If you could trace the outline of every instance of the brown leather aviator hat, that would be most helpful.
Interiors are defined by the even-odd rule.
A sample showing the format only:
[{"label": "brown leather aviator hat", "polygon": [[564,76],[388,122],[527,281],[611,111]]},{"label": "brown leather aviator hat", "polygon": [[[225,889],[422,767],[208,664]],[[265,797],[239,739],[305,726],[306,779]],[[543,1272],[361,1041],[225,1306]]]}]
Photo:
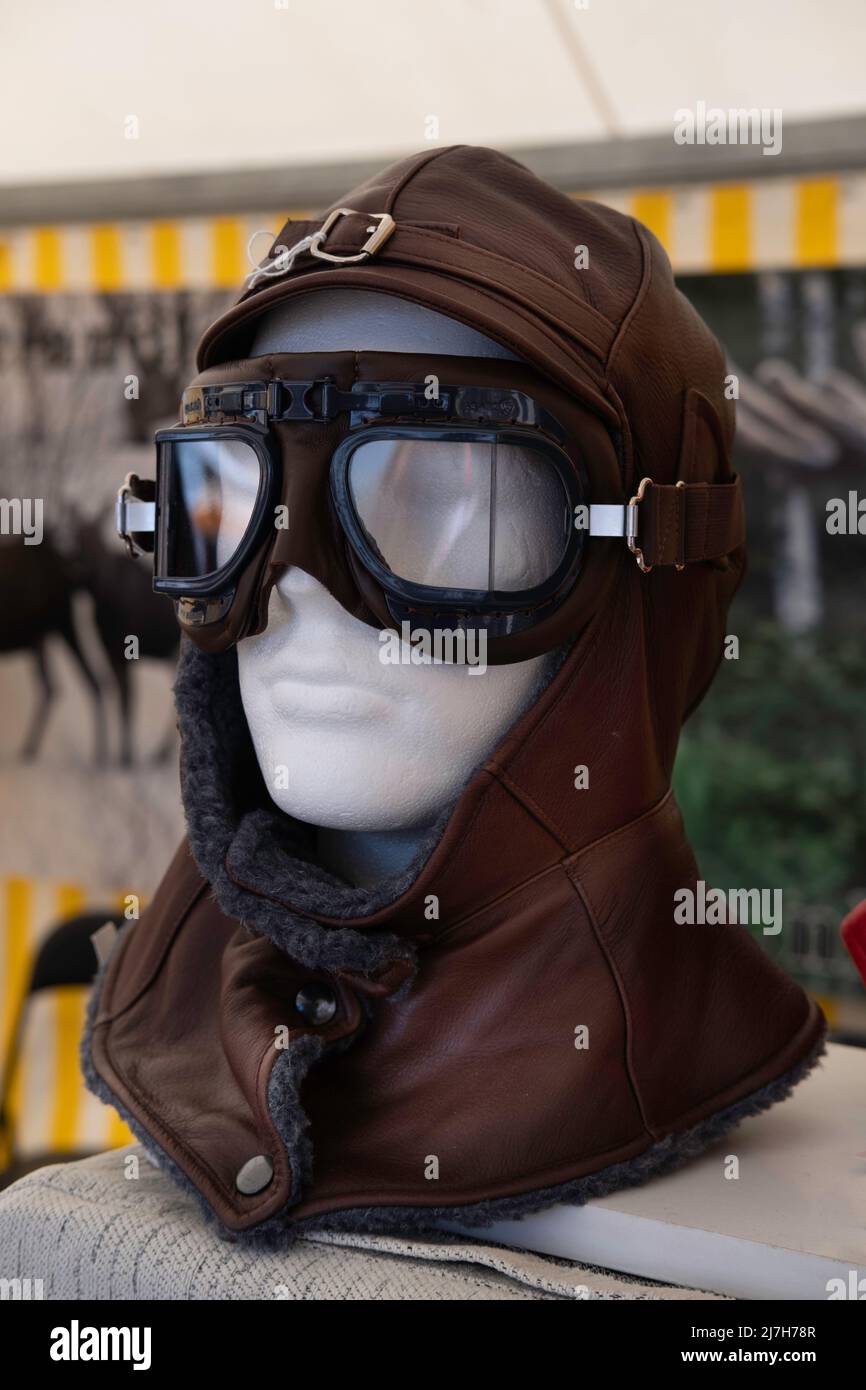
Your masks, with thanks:
[{"label": "brown leather aviator hat", "polygon": [[[346,402],[353,391],[397,422],[418,418],[417,386],[432,371],[450,388],[429,414],[454,423],[475,387],[514,390],[508,410],[553,446],[583,469],[582,498],[619,526],[589,528],[578,558],[526,618],[537,649],[561,652],[554,676],[467,784],[407,872],[367,889],[343,882],[316,860],[314,831],[277,810],[260,775],[239,694],[235,640],[267,621],[264,597],[283,565],[305,563],[272,534],[250,546],[231,596],[177,598],[189,626],[214,619],[219,641],[185,641],[177,685],[183,793],[189,832],[145,915],[120,935],[96,988],[82,1056],[90,1088],[118,1108],[147,1147],[233,1233],[275,1234],[312,1224],[372,1229],[430,1225],[444,1217],[475,1225],[605,1193],[681,1163],[742,1119],[784,1098],[822,1052],[825,1023],[818,1007],[774,965],[744,926],[701,918],[704,889],[669,785],[681,725],[709,686],[722,655],[727,609],[743,571],[744,531],[739,485],[729,466],[734,422],[720,346],[674,284],[665,251],[639,222],[595,203],[569,200],[503,154],[461,145],[408,158],[362,184],[319,220],[284,227],[274,254],[200,344],[192,429],[214,401],[218,423],[272,411],[282,430],[329,431],[328,454],[365,422]],[[519,361],[505,362],[423,359],[362,352],[303,359],[249,357],[257,319],[277,301],[335,286],[376,290],[435,309],[497,341]],[[379,627],[400,624],[387,572],[373,583],[335,519],[326,468],[315,465],[318,549],[308,562],[349,612]],[[288,387],[290,381],[328,383],[329,396]],[[327,400],[349,415],[328,425]],[[680,908],[692,892],[697,915]]]}]

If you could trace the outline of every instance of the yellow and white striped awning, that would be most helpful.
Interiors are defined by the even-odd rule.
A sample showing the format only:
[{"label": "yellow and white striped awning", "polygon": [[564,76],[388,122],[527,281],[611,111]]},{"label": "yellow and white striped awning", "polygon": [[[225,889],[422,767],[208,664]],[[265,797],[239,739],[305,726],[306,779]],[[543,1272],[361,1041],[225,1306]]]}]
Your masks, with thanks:
[{"label": "yellow and white striped awning", "polygon": [[[122,913],[129,894],[88,891],[79,885],[11,877],[0,880],[0,1074],[5,1070],[10,1058],[13,1035],[18,1029],[18,1061],[12,1080],[10,1107],[15,1139],[15,1156],[20,1159],[36,1155],[85,1153],[130,1143],[132,1136],[118,1114],[86,1091],[80,1069],[79,1046],[85,1019],[89,989],[73,985],[45,989],[28,999],[27,990],[35,954],[48,932],[62,921],[89,910],[115,906]],[[10,1156],[0,1151],[0,1170]]]},{"label": "yellow and white striped awning", "polygon": [[599,200],[636,216],[652,230],[664,244],[677,274],[730,273],[769,269],[795,269],[866,265],[866,175],[758,180],[740,183],[685,185],[672,190],[654,189],[601,194]]},{"label": "yellow and white striped awning", "polygon": [[[866,265],[866,173],[808,178],[776,178],[739,183],[693,184],[669,188],[610,190],[573,195],[591,197],[635,215],[657,233],[679,274]],[[246,250],[253,234],[263,230],[274,236],[286,217],[273,211],[229,216],[0,228],[0,293],[196,289],[236,289],[252,267]],[[268,245],[262,236],[254,244],[255,258],[262,259]],[[310,217],[308,211],[294,211],[294,219]]]}]

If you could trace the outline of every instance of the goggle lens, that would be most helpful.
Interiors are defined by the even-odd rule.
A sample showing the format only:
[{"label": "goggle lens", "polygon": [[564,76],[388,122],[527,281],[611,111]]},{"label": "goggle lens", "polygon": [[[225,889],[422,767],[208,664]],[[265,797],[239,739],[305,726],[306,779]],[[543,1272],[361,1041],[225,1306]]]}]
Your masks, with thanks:
[{"label": "goggle lens", "polygon": [[415,437],[411,438],[380,438],[360,443],[350,455],[347,483],[355,510],[372,548],[394,575],[407,582],[440,588],[506,592],[529,590],[548,581],[562,560],[570,537],[570,505],[561,477],[548,458],[529,444]]},{"label": "goggle lens", "polygon": [[222,570],[235,556],[252,521],[261,484],[261,463],[255,450],[244,439],[211,437],[170,442],[163,456],[160,503],[162,516],[158,573],[177,578],[203,578]]}]

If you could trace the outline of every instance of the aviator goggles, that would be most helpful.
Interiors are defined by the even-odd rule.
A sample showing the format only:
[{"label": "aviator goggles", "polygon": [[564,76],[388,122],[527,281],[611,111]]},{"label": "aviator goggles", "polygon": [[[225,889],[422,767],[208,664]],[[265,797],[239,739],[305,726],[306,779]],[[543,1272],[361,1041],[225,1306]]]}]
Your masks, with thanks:
[{"label": "aviator goggles", "polygon": [[[606,491],[622,492],[616,442],[581,409],[583,428],[574,424],[574,404],[538,388],[449,379],[447,362],[478,373],[477,360],[441,359],[442,377],[429,373],[419,380],[345,380],[346,372],[298,377],[282,375],[277,357],[231,366],[242,378],[222,380],[216,367],[183,394],[180,425],[156,433],[156,480],[149,482],[130,474],[117,496],[117,528],[132,553],[153,552],[155,590],[173,599],[182,629],[205,650],[222,650],[266,625],[269,590],[288,565],[298,565],[320,580],[355,617],[378,627],[477,629],[487,633],[491,661],[514,660],[551,648],[563,635],[556,617],[569,603],[585,562],[590,536],[620,537],[648,572],[640,542],[639,507],[652,484],[647,478],[629,502],[598,504],[589,497],[601,470]],[[277,372],[269,377],[242,371],[256,364]]]}]

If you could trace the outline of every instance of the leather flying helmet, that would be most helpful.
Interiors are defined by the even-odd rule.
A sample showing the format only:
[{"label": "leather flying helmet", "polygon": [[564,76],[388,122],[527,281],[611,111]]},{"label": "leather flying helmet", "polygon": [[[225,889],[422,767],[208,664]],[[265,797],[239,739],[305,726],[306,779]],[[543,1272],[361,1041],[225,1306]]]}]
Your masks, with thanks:
[{"label": "leather flying helmet", "polygon": [[[722,654],[729,605],[744,570],[742,503],[730,460],[734,424],[721,347],[675,285],[664,249],[638,221],[590,201],[569,199],[496,151],[459,146],[408,157],[357,187],[321,218],[289,224],[237,303],[204,334],[180,426],[162,437],[157,495],[132,486],[121,499],[121,528],[134,537],[155,524],[157,582],[177,601],[186,631],[177,689],[187,837],[143,918],[120,938],[95,991],[83,1060],[92,1089],[118,1107],[144,1142],[232,1233],[300,1230],[310,1225],[405,1228],[445,1219],[477,1224],[607,1192],[684,1161],[740,1120],[784,1098],[820,1055],[825,1027],[819,1007],[772,962],[743,925],[690,925],[675,914],[676,896],[702,882],[670,786],[680,727],[708,688]],[[268,589],[288,564],[310,570],[353,615],[389,627],[408,609],[414,621],[487,624],[491,660],[508,661],[559,646],[563,655],[548,685],[468,781],[406,872],[367,888],[345,883],[318,861],[313,830],[276,811],[258,769],[238,688],[236,639],[266,623]],[[416,301],[499,342],[518,363],[361,352],[249,358],[258,316],[275,304],[328,287],[362,288]],[[420,570],[407,570],[399,526],[423,524],[429,481],[468,497],[466,533],[451,553],[431,534]],[[522,568],[498,574],[495,539],[532,492],[539,515]]]}]

